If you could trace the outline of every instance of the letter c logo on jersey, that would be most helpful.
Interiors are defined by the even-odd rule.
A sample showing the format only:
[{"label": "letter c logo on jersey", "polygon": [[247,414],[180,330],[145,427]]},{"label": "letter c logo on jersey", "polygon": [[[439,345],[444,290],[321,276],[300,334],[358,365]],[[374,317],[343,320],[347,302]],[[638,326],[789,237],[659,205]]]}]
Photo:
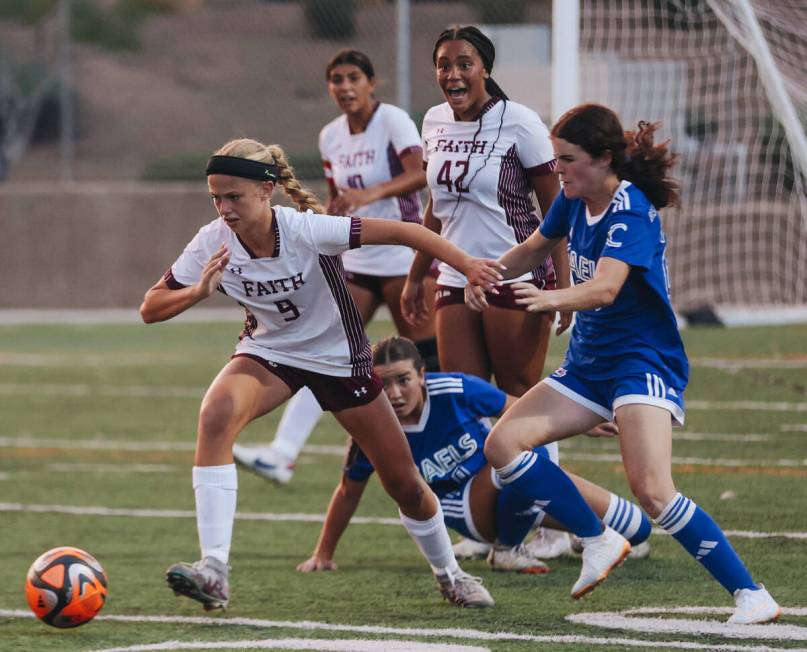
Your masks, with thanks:
[{"label": "letter c logo on jersey", "polygon": [[628,231],[628,227],[623,223],[617,223],[612,225],[609,229],[606,244],[606,246],[617,248],[621,247],[622,243],[614,240],[614,235],[617,230]]}]

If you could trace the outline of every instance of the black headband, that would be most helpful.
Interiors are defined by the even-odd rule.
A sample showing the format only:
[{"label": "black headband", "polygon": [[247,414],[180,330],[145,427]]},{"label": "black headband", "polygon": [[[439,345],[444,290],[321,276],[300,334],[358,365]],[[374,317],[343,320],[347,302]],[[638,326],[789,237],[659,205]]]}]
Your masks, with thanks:
[{"label": "black headband", "polygon": [[221,174],[261,181],[277,181],[278,177],[278,166],[275,164],[270,164],[248,159],[237,157],[221,155],[214,155],[208,160],[206,171],[206,175],[217,174]]}]

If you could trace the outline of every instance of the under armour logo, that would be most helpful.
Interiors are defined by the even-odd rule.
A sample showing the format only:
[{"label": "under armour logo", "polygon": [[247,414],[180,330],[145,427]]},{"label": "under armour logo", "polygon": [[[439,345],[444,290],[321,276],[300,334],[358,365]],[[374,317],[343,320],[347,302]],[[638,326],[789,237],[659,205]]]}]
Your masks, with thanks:
[{"label": "under armour logo", "polygon": [[353,392],[356,397],[359,397],[364,394],[367,394],[367,388],[363,386],[359,389],[353,391],[355,392]]},{"label": "under armour logo", "polygon": [[229,270],[232,273],[237,275],[241,275],[242,273],[242,267],[230,267]]}]

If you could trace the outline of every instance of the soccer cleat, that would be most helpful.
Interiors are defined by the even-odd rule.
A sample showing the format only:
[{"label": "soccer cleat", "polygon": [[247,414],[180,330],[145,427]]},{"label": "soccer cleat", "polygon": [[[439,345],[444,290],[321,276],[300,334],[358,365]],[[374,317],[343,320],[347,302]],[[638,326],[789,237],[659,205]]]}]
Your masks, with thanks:
[{"label": "soccer cleat", "polygon": [[487,558],[487,562],[494,571],[511,571],[528,574],[541,574],[548,573],[550,570],[546,563],[532,554],[523,543],[513,547],[500,546],[494,545],[491,549]]},{"label": "soccer cleat", "polygon": [[525,544],[529,553],[535,557],[543,559],[554,559],[566,555],[570,555],[572,551],[570,537],[567,532],[549,529],[542,527],[537,530],[534,537]]},{"label": "soccer cleat", "polygon": [[435,577],[438,583],[441,594],[448,600],[457,606],[473,608],[481,608],[494,606],[495,602],[483,584],[481,578],[472,576],[458,568],[456,572],[435,573]]},{"label": "soccer cleat", "polygon": [[468,560],[485,558],[492,548],[492,544],[477,541],[463,537],[459,541],[452,546],[453,551],[457,559]]},{"label": "soccer cleat", "polygon": [[781,614],[781,608],[762,584],[758,589],[738,589],[734,594],[736,609],[728,620],[728,624],[740,624],[744,625],[772,623],[778,620]]},{"label": "soccer cleat", "polygon": [[171,566],[166,570],[166,581],[175,594],[184,596],[202,603],[205,610],[223,609],[227,607],[229,599],[228,565],[212,557],[206,557],[192,564],[178,563]]},{"label": "soccer cleat", "polygon": [[628,556],[629,559],[640,559],[645,558],[649,556],[651,551],[651,547],[648,541],[644,541],[640,543],[632,546],[631,550]]},{"label": "soccer cleat", "polygon": [[590,537],[583,537],[582,569],[580,575],[571,592],[572,598],[579,599],[593,590],[607,578],[612,569],[620,565],[630,552],[632,546],[624,537],[612,529],[606,526],[601,535]]},{"label": "soccer cleat", "polygon": [[234,443],[232,450],[234,461],[239,465],[266,479],[281,485],[287,484],[292,478],[294,471],[294,463],[278,453],[270,447],[261,449],[245,447]]}]

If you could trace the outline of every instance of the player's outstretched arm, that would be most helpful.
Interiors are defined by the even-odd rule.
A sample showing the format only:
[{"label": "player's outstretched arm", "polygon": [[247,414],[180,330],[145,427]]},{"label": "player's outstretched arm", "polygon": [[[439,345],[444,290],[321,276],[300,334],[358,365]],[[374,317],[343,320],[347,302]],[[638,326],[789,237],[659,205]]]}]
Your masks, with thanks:
[{"label": "player's outstretched arm", "polygon": [[543,291],[528,283],[513,283],[514,294],[517,296],[516,303],[524,305],[529,312],[590,310],[610,305],[615,300],[626,280],[630,271],[630,266],[625,262],[609,257],[603,257],[598,261],[593,278],[566,289]]},{"label": "player's outstretched arm", "polygon": [[309,559],[297,565],[296,570],[300,572],[308,572],[338,570],[333,560],[335,550],[340,539],[357,508],[366,486],[366,481],[360,482],[351,480],[343,475],[339,485],[334,490],[320,535],[314,551]]},{"label": "player's outstretched arm", "polygon": [[183,312],[192,306],[210,296],[216,289],[219,284],[225,268],[230,259],[230,253],[226,246],[222,245],[209,260],[203,269],[200,279],[195,285],[177,289],[170,288],[164,278],[147,291],[140,307],[140,315],[145,323],[152,323],[167,320]]},{"label": "player's outstretched arm", "polygon": [[439,259],[453,267],[467,278],[469,282],[489,289],[495,287],[502,279],[502,265],[494,260],[474,258],[432,231],[418,224],[371,218],[362,218],[361,244],[390,244],[405,245]]}]

